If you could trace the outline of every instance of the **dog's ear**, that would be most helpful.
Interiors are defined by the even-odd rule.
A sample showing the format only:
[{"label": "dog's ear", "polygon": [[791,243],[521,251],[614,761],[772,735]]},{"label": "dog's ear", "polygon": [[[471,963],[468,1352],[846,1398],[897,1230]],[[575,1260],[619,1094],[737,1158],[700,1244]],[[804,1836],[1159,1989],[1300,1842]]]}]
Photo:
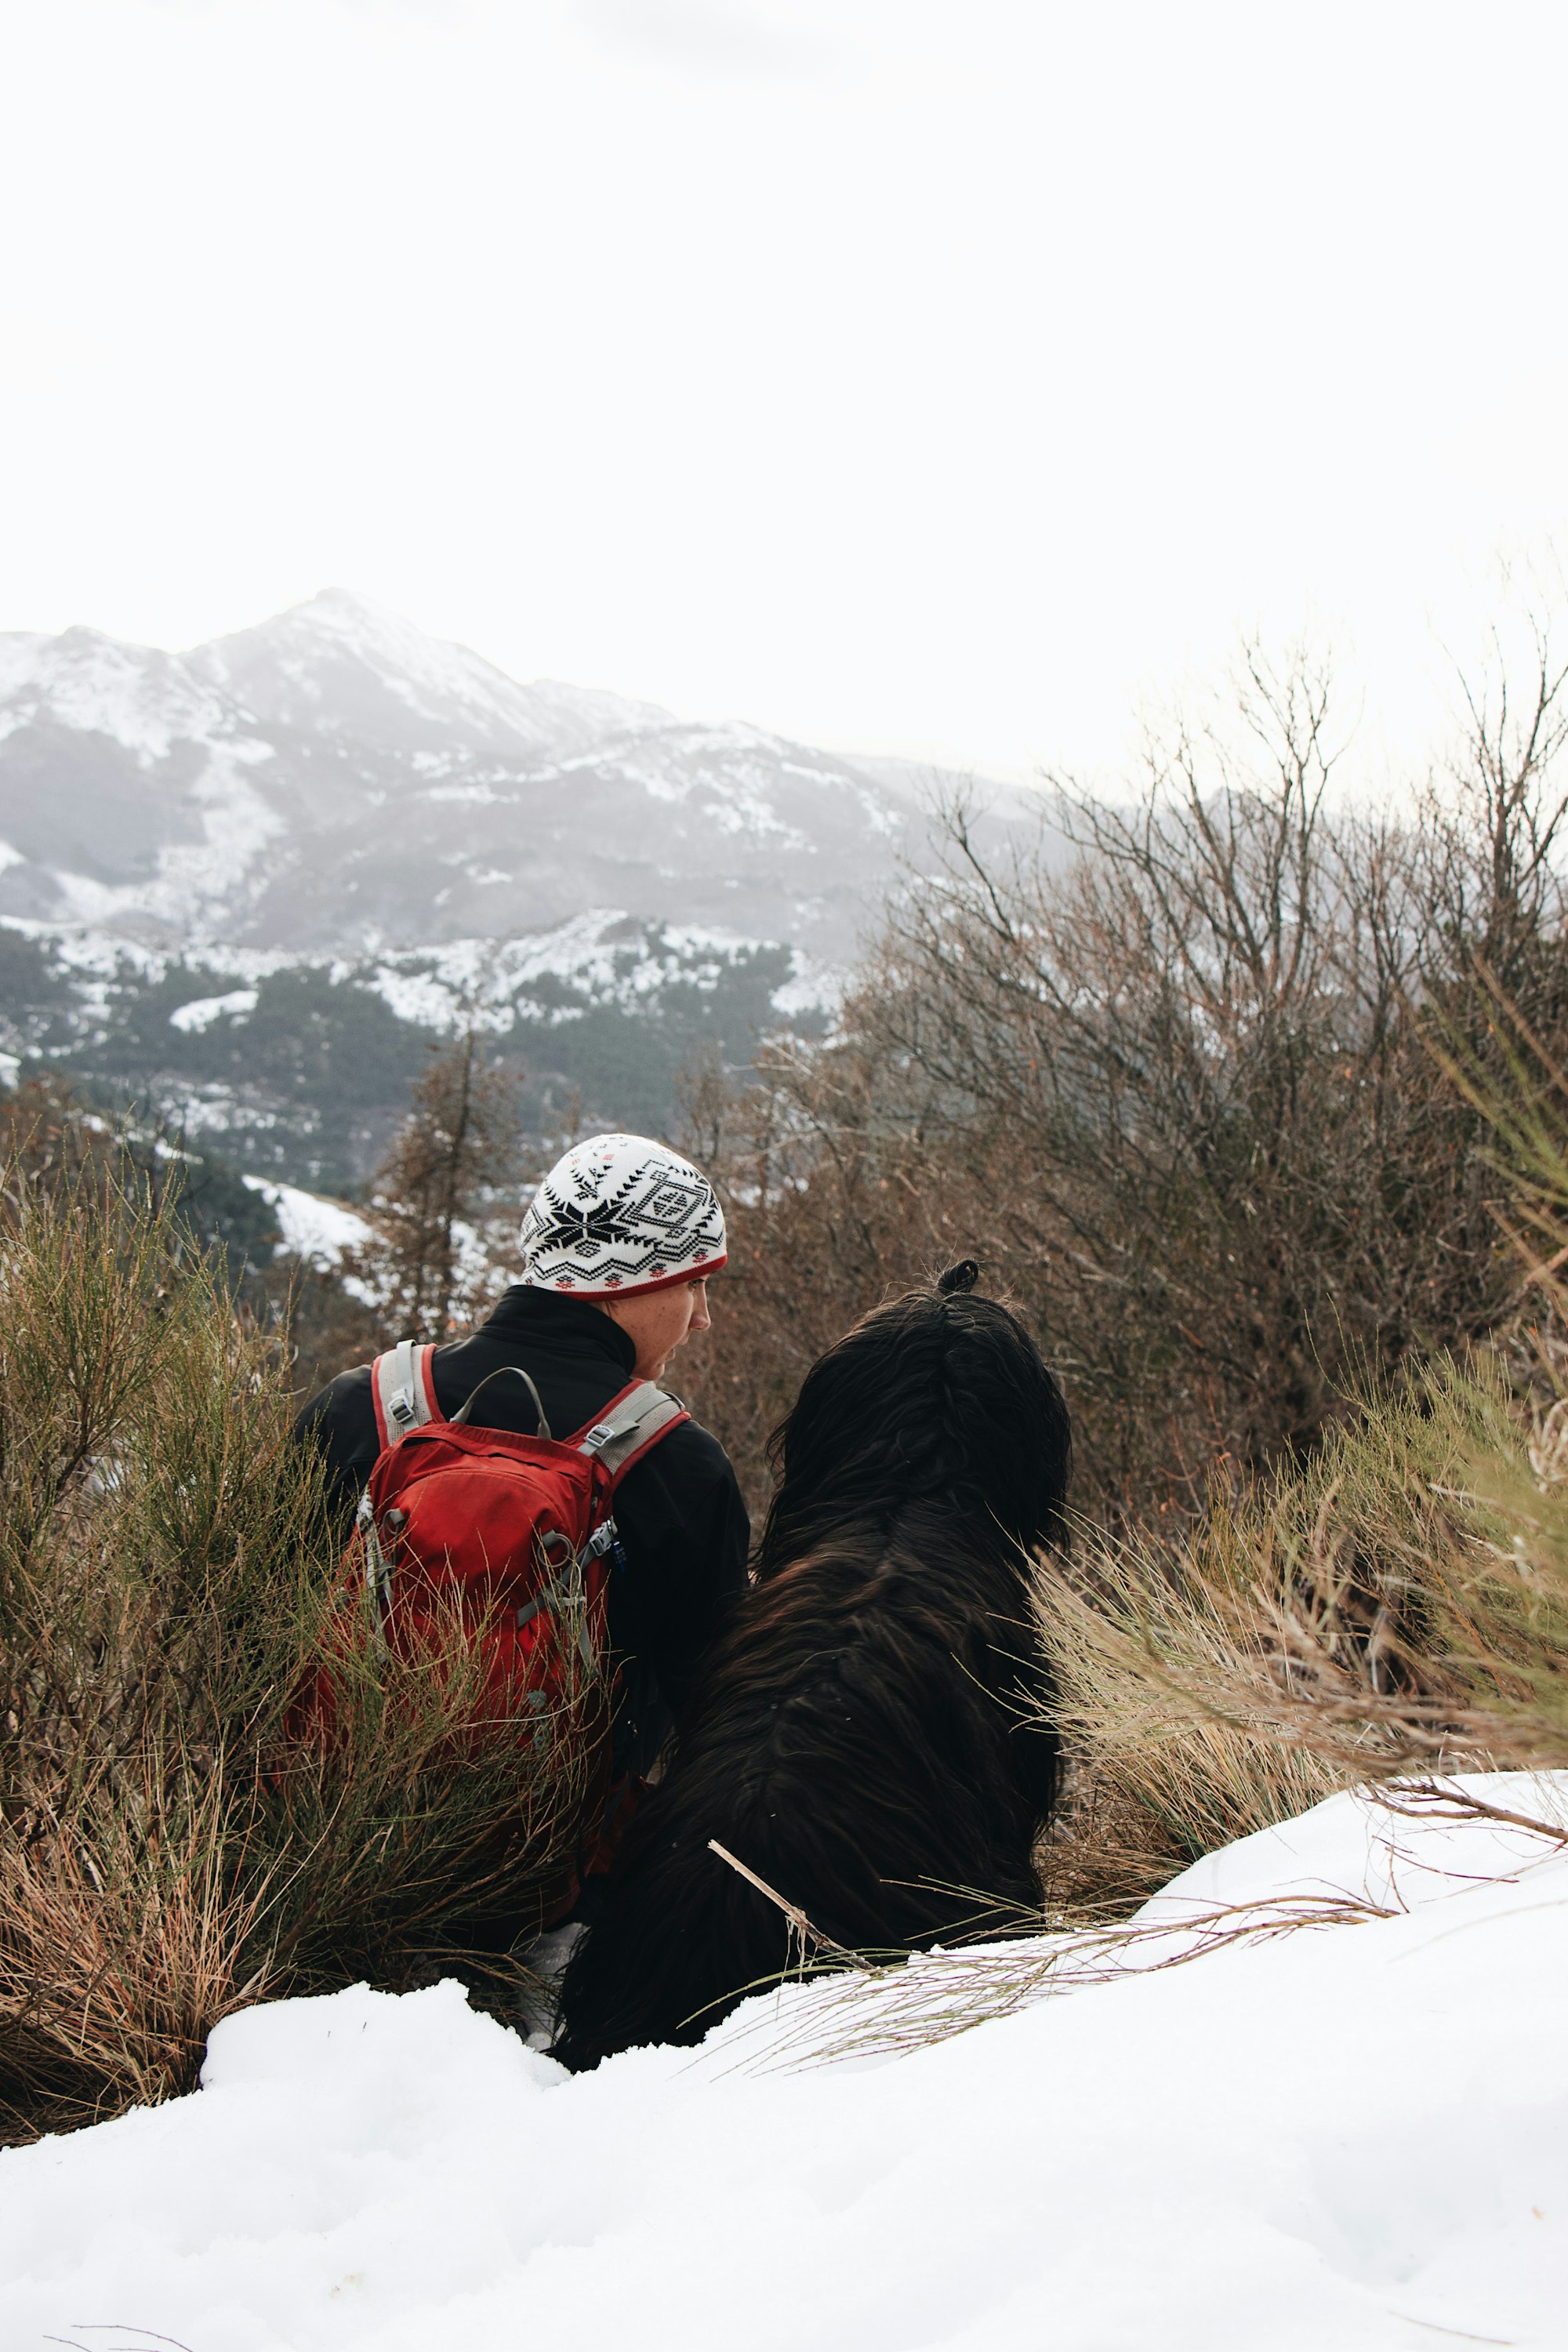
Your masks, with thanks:
[{"label": "dog's ear", "polygon": [[949,1297],[969,1293],[975,1288],[980,1279],[981,1266],[973,1258],[966,1258],[951,1265],[937,1277],[936,1288],[940,1296]]}]

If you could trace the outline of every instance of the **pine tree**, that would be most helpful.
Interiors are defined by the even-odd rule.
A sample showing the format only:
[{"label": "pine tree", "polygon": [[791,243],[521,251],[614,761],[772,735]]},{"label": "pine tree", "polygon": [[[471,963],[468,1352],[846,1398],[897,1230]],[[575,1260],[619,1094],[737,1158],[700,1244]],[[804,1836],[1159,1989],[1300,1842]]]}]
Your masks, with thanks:
[{"label": "pine tree", "polygon": [[372,1181],[372,1216],[377,1237],[363,1267],[384,1296],[385,1318],[403,1335],[419,1332],[443,1339],[458,1318],[466,1288],[462,1230],[480,1221],[487,1193],[516,1183],[520,1131],[519,1091],[521,1073],[487,1054],[480,1035],[471,1024],[433,1057],[413,1091],[410,1112]]}]

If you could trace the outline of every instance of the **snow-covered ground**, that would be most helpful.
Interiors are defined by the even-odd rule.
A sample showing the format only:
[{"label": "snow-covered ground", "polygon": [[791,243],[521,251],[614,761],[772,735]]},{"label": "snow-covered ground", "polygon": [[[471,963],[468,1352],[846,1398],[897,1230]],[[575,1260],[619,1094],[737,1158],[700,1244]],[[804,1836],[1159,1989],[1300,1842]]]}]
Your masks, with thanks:
[{"label": "snow-covered ground", "polygon": [[[216,2030],[198,2095],[0,2158],[0,2347],[31,2352],[47,2341],[227,2352],[1344,2352],[1465,2342],[1548,2347],[1568,2343],[1568,1847],[1494,1825],[1417,1826],[1348,1796],[1198,1864],[1149,1910],[1179,1940],[1215,1905],[1345,1895],[1392,1915],[1237,1945],[1183,1965],[1064,1992],[910,2056],[807,2063],[820,1993],[808,1986],[747,2006],[698,2053],[641,2050],[576,2080],[468,2006],[452,1985],[397,2000],[360,1990],[250,2011]],[[1497,1806],[1568,1820],[1568,1773],[1541,1783],[1501,1775],[1468,1783]]]}]

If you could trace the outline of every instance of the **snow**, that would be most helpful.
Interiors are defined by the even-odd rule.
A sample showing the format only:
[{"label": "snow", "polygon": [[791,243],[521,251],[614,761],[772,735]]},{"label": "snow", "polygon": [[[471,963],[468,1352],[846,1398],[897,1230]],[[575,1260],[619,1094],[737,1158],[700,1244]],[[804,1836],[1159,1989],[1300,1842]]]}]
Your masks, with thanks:
[{"label": "snow", "polygon": [[263,684],[253,664],[259,652],[306,704],[326,704],[333,667],[346,660],[371,673],[393,698],[415,715],[436,724],[472,728],[500,741],[550,751],[563,741],[574,746],[668,719],[663,710],[595,689],[578,689],[551,682],[525,686],[465,646],[432,636],[391,610],[355,592],[331,587],[258,627],[194,649],[184,659],[195,675],[231,687],[239,669],[247,697],[255,703]]},{"label": "snow", "polygon": [[[370,976],[369,984],[399,1020],[445,1031],[457,1027],[466,1001],[458,985],[444,979],[439,971],[401,971],[393,963],[383,963]],[[472,1014],[476,1026],[496,1026],[493,1008],[475,1008]]]},{"label": "snow", "polygon": [[268,752],[266,745],[214,744],[189,795],[202,825],[202,841],[160,847],[152,880],[110,885],[64,868],[54,870],[64,922],[48,925],[51,935],[96,934],[115,950],[132,940],[138,919],[166,927],[195,957],[225,944],[244,902],[259,895],[268,878],[262,853],[285,829],[284,821],[244,772]]},{"label": "snow", "polygon": [[41,715],[65,726],[111,738],[132,751],[144,767],[167,757],[174,744],[182,740],[205,741],[232,731],[232,712],[176,657],[89,629],[76,626],[53,638],[26,632],[0,635],[0,696],[16,707],[6,714],[14,727]]},{"label": "snow", "polygon": [[[274,1130],[280,1123],[279,1113],[248,1101],[238,1088],[214,1081],[176,1097],[169,1107],[176,1126],[189,1141],[210,1134],[233,1134],[239,1130],[259,1134]],[[309,1108],[291,1122],[297,1134],[313,1134],[319,1130],[320,1114]]]},{"label": "snow", "polygon": [[[1336,1799],[1284,1825],[1258,1832],[1205,1857],[1166,1885],[1139,1914],[1141,1922],[1174,1921],[1219,1908],[1253,1903],[1276,1892],[1283,1858],[1289,1858],[1292,1889],[1312,1895],[1344,1896],[1384,1908],[1414,1909],[1448,1895],[1468,1876],[1494,1876],[1500,1862],[1529,1870],[1541,1859],[1541,1839],[1507,1826],[1480,1820],[1451,1823],[1421,1805],[1413,1818],[1380,1806],[1374,1818],[1381,1831],[1359,1851],[1347,1844],[1344,1824],[1348,1799]],[[1440,1786],[1476,1793],[1495,1807],[1552,1823],[1568,1834],[1568,1774],[1460,1776]]]},{"label": "snow", "polygon": [[773,992],[769,1002],[783,1019],[794,1019],[816,1011],[830,1015],[840,1012],[845,991],[845,975],[832,967],[818,962],[798,949],[792,950],[793,966],[791,978]]},{"label": "snow", "polygon": [[[523,993],[531,983],[549,976],[569,981],[601,1003],[615,1003],[626,1011],[678,980],[706,990],[717,987],[723,967],[768,944],[720,927],[636,921],[623,909],[595,907],[545,932],[503,940],[468,936],[436,948],[387,950],[363,977],[399,1018],[447,1032],[471,1019],[479,1027],[505,1032],[517,1016],[544,1018],[542,1005]],[[581,1006],[555,1008],[546,1016],[552,1022],[581,1017]],[[802,1002],[816,1003],[826,982],[813,976]],[[500,875],[470,874],[469,880],[497,880]],[[797,975],[806,970],[805,958],[797,958]]]},{"label": "snow", "polygon": [[[746,725],[686,722],[650,704],[549,680],[524,685],[467,647],[433,637],[363,597],[331,589],[267,623],[179,656],[121,643],[89,630],[0,635],[0,734],[40,728],[44,743],[77,739],[81,776],[124,793],[129,761],[144,771],[145,805],[128,804],[142,845],[133,856],[110,827],[98,857],[83,859],[70,828],[47,824],[30,847],[25,905],[49,912],[49,931],[192,956],[217,954],[237,943],[292,948],[300,962],[346,947],[362,933],[353,910],[374,902],[383,946],[437,945],[458,889],[470,892],[498,941],[531,930],[546,915],[634,895],[642,920],[667,911],[724,920],[723,892],[746,892],[748,930],[772,936],[808,907],[816,950],[843,951],[859,893],[868,915],[893,876],[889,860],[910,816],[863,766]],[[396,831],[451,845],[464,877],[434,895],[422,860],[388,854]],[[382,864],[373,891],[361,858],[373,840]]]},{"label": "snow", "polygon": [[8,698],[35,685],[38,671],[53,641],[47,635],[38,632],[9,631],[0,633],[0,698]]},{"label": "snow", "polygon": [[[246,2011],[216,2030],[197,2095],[0,2158],[0,2348],[25,2352],[50,2337],[150,2347],[153,2332],[198,2352],[498,2352],[530,2344],[672,2352],[797,2352],[802,2343],[880,2352],[1352,2352],[1455,2338],[1557,2347],[1568,2234],[1568,2047],[1560,2027],[1568,1953],[1568,1850],[1494,1825],[1415,1826],[1350,1795],[1215,1857],[1155,1900],[1154,1925],[1218,1895],[1396,1894],[1392,1917],[1239,1944],[1188,1964],[1068,1991],[900,2060],[805,2063],[821,1995],[805,1987],[749,2004],[695,2053],[645,2049],[574,2080],[444,1985],[397,2000],[361,1989]],[[1542,1786],[1499,1775],[1466,1784],[1505,1809],[1568,1808],[1568,1774]]]},{"label": "snow", "polygon": [[258,999],[258,990],[248,988],[189,1001],[170,1014],[170,1025],[187,1034],[205,1032],[216,1019],[226,1016],[240,1020],[255,1011]]},{"label": "snow", "polygon": [[336,1268],[346,1253],[362,1248],[374,1237],[367,1221],[345,1204],[284,1183],[246,1174],[243,1180],[247,1188],[259,1194],[275,1213],[283,1249],[310,1265]]}]

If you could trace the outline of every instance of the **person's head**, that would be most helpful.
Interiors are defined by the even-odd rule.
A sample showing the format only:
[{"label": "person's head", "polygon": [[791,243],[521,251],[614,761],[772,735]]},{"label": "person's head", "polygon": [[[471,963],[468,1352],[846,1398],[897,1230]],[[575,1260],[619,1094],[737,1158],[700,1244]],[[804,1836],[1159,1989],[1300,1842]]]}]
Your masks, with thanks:
[{"label": "person's head", "polygon": [[965,1259],[935,1282],[870,1311],[811,1367],[795,1407],[770,1441],[769,1455],[780,1478],[758,1550],[758,1570],[766,1574],[858,1516],[882,1517],[921,1501],[988,1518],[1026,1548],[1058,1532],[1070,1466],[1070,1423],[1062,1393],[1021,1321],[999,1302],[971,1295],[980,1269]]},{"label": "person's head", "polygon": [[693,1332],[710,1328],[705,1283],[726,1261],[723,1216],[710,1183],[690,1161],[651,1139],[618,1133],[595,1136],[574,1147],[551,1169],[526,1213],[521,1232],[523,1283],[584,1300],[610,1316],[634,1342],[638,1377],[658,1379],[674,1350]]},{"label": "person's head", "polygon": [[707,1330],[710,1325],[705,1277],[663,1288],[595,1302],[631,1338],[637,1351],[634,1370],[637,1378],[658,1381],[673,1353],[690,1335]]}]

